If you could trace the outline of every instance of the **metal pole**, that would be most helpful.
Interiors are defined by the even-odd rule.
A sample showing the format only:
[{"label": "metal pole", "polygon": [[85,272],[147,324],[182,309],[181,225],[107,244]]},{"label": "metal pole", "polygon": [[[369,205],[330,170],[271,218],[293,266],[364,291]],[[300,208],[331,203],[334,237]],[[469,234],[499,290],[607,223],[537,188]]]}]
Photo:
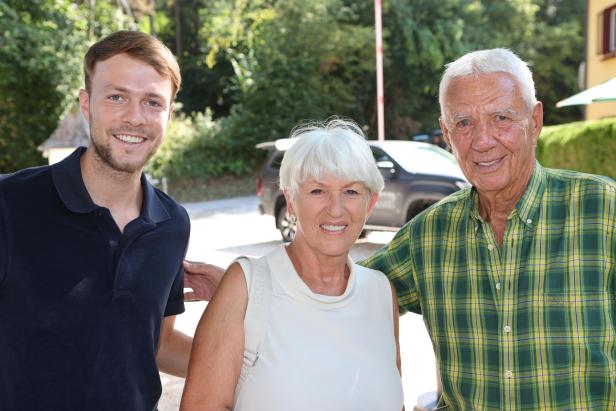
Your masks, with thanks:
[{"label": "metal pole", "polygon": [[382,9],[381,0],[375,0],[375,26],[376,48],[377,86],[377,105],[378,127],[378,140],[383,141],[385,136],[384,127],[384,98],[383,75],[383,54],[382,31]]}]

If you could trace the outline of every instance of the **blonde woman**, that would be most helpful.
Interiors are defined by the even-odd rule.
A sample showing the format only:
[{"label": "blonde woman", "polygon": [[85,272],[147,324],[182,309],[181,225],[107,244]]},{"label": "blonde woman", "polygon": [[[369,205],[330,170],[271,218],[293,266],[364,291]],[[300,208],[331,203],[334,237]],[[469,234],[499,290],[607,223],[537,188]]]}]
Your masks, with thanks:
[{"label": "blonde woman", "polygon": [[[294,130],[295,143],[287,152],[281,165],[280,182],[290,213],[297,218],[297,231],[294,241],[286,246],[282,245],[260,259],[241,259],[230,266],[201,320],[196,332],[181,410],[294,411],[347,411],[367,410],[399,411],[404,407],[399,368],[398,315],[396,298],[387,278],[380,272],[356,265],[349,259],[349,251],[357,239],[383,188],[383,180],[361,131],[357,125],[349,121],[337,119],[320,126],[308,126]],[[255,352],[247,348],[254,346],[255,338],[259,340]],[[265,287],[266,294],[255,294]]]}]

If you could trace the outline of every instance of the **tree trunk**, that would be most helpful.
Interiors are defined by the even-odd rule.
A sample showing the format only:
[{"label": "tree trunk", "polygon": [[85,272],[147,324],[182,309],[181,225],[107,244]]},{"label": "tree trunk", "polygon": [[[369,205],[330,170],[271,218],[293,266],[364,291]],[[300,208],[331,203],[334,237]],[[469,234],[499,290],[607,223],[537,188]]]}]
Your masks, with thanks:
[{"label": "tree trunk", "polygon": [[176,48],[176,57],[180,60],[182,52],[181,37],[181,29],[180,6],[180,0],[174,0],[175,22],[175,26]]},{"label": "tree trunk", "polygon": [[148,0],[148,17],[150,29],[150,34],[156,36],[155,18],[156,8],[154,0]]},{"label": "tree trunk", "polygon": [[89,0],[87,1],[88,11],[88,29],[87,34],[88,40],[91,40],[94,36],[94,29],[96,9],[96,0]]}]

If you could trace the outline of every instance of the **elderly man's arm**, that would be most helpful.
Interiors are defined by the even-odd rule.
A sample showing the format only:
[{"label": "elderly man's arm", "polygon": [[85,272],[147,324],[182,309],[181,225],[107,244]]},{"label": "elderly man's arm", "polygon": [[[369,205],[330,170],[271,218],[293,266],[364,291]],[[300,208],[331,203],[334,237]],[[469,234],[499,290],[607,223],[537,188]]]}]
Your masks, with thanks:
[{"label": "elderly man's arm", "polygon": [[396,291],[399,313],[402,314],[409,312],[421,313],[421,309],[419,303],[417,290],[413,274],[414,265],[412,259],[411,227],[408,223],[401,228],[390,242],[371,256],[363,260],[358,262],[360,265],[383,272],[388,278]]},{"label": "elderly man's arm", "polygon": [[191,356],[188,375],[182,397],[181,410],[217,411],[232,410],[235,390],[243,361],[244,343],[244,328],[243,324],[248,300],[248,291],[245,278],[240,266],[236,263],[231,266],[225,275],[218,291],[207,307],[200,321],[195,334],[195,340]]},{"label": "elderly man's arm", "polygon": [[183,261],[184,273],[184,287],[192,289],[192,291],[186,292],[184,296],[185,301],[209,301],[214,294],[225,272],[223,268],[201,262]]}]

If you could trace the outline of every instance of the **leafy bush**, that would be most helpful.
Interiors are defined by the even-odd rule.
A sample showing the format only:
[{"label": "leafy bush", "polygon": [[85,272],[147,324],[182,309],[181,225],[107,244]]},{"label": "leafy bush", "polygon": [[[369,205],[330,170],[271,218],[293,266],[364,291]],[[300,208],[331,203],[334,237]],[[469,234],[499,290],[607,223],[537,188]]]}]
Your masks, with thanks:
[{"label": "leafy bush", "polygon": [[164,142],[156,154],[149,163],[147,171],[155,178],[165,177],[171,180],[186,179],[204,179],[226,174],[241,175],[254,171],[257,155],[253,145],[248,145],[231,135],[228,128],[221,127],[226,119],[214,121],[210,109],[204,113],[196,113],[192,118],[181,114],[170,121]]},{"label": "leafy bush", "polygon": [[570,169],[595,174],[605,175],[616,179],[616,118],[608,119],[584,122],[577,122],[555,126],[544,127],[538,143],[537,152],[537,158],[545,167]]}]

